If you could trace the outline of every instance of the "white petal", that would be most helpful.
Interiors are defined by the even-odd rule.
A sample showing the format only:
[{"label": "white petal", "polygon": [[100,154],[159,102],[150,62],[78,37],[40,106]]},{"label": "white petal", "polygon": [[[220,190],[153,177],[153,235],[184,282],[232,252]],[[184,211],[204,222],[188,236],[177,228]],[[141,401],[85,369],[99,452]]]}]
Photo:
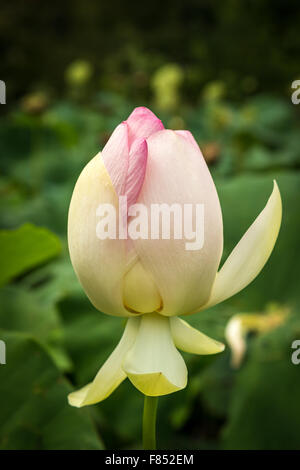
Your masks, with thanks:
[{"label": "white petal", "polygon": [[126,377],[126,375],[121,366],[125,356],[134,343],[138,330],[140,319],[136,318],[137,319],[130,318],[127,322],[125,330],[121,339],[117,346],[107,360],[103,365],[96,376],[94,381],[77,391],[72,393],[68,396],[69,402],[72,406],[80,407],[97,403],[107,398],[119,385]]},{"label": "white petal", "polygon": [[140,328],[134,345],[127,355],[123,365],[123,369],[136,388],[146,395],[153,396],[158,396],[168,394],[184,388],[187,382],[187,371],[185,363],[182,357],[175,347],[172,338],[169,319],[158,314],[154,313],[142,315]]},{"label": "white petal", "polygon": [[[201,249],[193,251],[188,250],[186,246],[187,239],[174,239],[172,229],[170,239],[162,239],[161,232],[158,239],[139,239],[134,242],[134,246],[145,269],[150,272],[159,290],[164,305],[160,313],[167,316],[187,313],[205,303],[208,299],[221,257],[223,240],[222,223],[222,216],[216,189],[204,159],[197,145],[181,135],[169,130],[165,130],[156,133],[147,139],[148,147],[148,161],[144,183],[137,202],[144,203],[150,212],[151,204],[178,204],[183,211],[185,204],[192,204],[193,211],[192,215],[194,230],[196,225],[195,214],[195,206],[203,204],[204,208],[204,244]],[[202,219],[197,223],[203,227]],[[149,228],[151,222],[149,216]]]},{"label": "white petal", "polygon": [[258,275],[270,256],[275,244],[280,229],[282,214],[282,206],[280,193],[275,179],[272,193],[265,207],[241,239],[227,259],[221,269],[217,274],[212,290],[210,298],[206,305],[202,306],[201,310],[221,302],[237,293],[249,284]]},{"label": "white petal", "polygon": [[218,353],[224,351],[225,345],[207,336],[201,332],[194,328],[189,325],[188,323],[177,317],[173,317],[170,319],[172,336],[176,347],[182,351],[195,354],[206,355]]},{"label": "white petal", "polygon": [[117,126],[102,151],[101,155],[107,171],[110,177],[111,181],[116,193],[120,195],[124,194],[129,163],[129,154],[128,131],[128,127],[125,121]]},{"label": "white petal", "polygon": [[127,308],[136,312],[147,313],[159,310],[161,303],[161,299],[158,290],[154,283],[150,273],[146,272],[141,263],[137,261],[124,277],[124,304]]},{"label": "white petal", "polygon": [[195,139],[190,131],[182,130],[175,130],[175,132],[176,134],[181,136],[188,140],[189,142],[193,144],[198,151],[199,151],[199,147]]},{"label": "white petal", "polygon": [[87,295],[96,308],[108,314],[126,316],[130,315],[123,305],[123,291],[122,287],[123,277],[126,267],[126,247],[125,240],[111,239],[102,240],[97,237],[96,228],[100,218],[95,214],[100,204],[108,203],[115,207],[118,216],[118,199],[100,153],[86,165],[78,179],[74,189],[69,209],[68,226],[68,240],[70,256],[75,272]]}]

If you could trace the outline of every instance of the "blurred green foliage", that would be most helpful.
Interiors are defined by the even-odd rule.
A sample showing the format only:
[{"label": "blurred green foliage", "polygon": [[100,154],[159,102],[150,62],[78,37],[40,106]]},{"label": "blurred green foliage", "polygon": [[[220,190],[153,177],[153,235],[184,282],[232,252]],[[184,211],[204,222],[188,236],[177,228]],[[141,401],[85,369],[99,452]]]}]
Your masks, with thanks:
[{"label": "blurred green foliage", "polygon": [[2,265],[0,275],[0,285],[5,284],[16,276],[21,274],[27,271],[31,268],[46,261],[50,258],[58,254],[60,250],[60,243],[58,238],[50,232],[44,229],[37,228],[29,224],[26,224],[15,230],[0,231],[0,248]]},{"label": "blurred green foliage", "polygon": [[299,75],[299,4],[295,2],[266,1],[190,2],[169,1],[147,4],[147,9],[137,8],[135,2],[47,2],[37,12],[36,1],[8,2],[1,7],[0,38],[3,47],[1,78],[8,84],[8,105],[0,107],[0,238],[1,257],[0,276],[0,338],[7,344],[6,365],[0,364],[0,449],[71,449],[138,448],[141,444],[141,420],[143,397],[127,380],[104,403],[78,410],[67,405],[67,394],[90,381],[115,346],[122,333],[123,320],[98,313],[89,302],[75,276],[68,255],[66,237],[68,207],[74,185],[82,168],[104,145],[115,126],[129,115],[134,106],[149,104],[168,128],[191,130],[199,144],[212,173],[219,193],[224,219],[224,260],[265,204],[272,188],[272,179],[276,178],[283,198],[282,228],[272,256],[259,277],[244,291],[218,306],[187,318],[190,323],[216,339],[224,341],[224,329],[231,315],[242,313],[264,314],[274,307],[290,312],[284,322],[275,328],[248,336],[246,354],[239,368],[232,369],[229,348],[219,356],[200,357],[185,355],[189,371],[189,383],[185,390],[159,399],[158,441],[161,448],[232,449],[254,449],[299,448],[300,407],[299,403],[300,367],[291,363],[291,343],[300,337],[300,313],[299,196],[300,182],[299,107],[290,102],[290,85]]}]

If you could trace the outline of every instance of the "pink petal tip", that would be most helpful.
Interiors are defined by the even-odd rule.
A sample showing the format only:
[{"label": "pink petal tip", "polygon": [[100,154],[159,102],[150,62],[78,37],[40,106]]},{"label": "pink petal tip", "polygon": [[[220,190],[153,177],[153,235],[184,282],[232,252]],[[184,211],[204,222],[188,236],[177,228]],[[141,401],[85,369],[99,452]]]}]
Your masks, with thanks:
[{"label": "pink petal tip", "polygon": [[146,139],[152,134],[160,130],[164,129],[162,122],[158,119],[152,111],[145,107],[139,107],[135,108],[127,120],[127,123],[129,127],[129,144],[131,145],[134,140],[140,138]]}]

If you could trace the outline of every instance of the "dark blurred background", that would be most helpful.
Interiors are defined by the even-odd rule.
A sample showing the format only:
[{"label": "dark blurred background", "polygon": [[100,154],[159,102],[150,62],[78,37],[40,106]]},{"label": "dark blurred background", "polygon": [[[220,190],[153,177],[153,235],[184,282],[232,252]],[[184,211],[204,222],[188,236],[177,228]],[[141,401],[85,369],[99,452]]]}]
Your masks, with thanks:
[{"label": "dark blurred background", "polygon": [[[299,402],[300,366],[291,361],[293,341],[300,339],[299,249],[300,127],[300,105],[291,103],[292,82],[300,78],[300,3],[295,1],[237,0],[218,1],[198,0],[153,2],[89,1],[12,1],[1,4],[0,35],[1,58],[0,79],[6,83],[6,105],[0,105],[0,243],[1,257],[0,280],[0,339],[5,341],[7,349],[6,364],[0,364],[0,449],[64,449],[139,448],[141,444],[141,418],[143,397],[127,380],[106,402],[80,410],[69,407],[66,394],[90,381],[118,342],[124,326],[121,321],[99,313],[92,307],[75,277],[67,252],[66,231],[68,206],[74,185],[82,168],[102,148],[115,126],[127,117],[135,106],[148,105],[170,129],[191,129],[200,146],[214,178],[220,198],[224,217],[224,259],[264,206],[272,189],[272,180],[276,178],[283,198],[283,222],[279,238],[271,258],[261,274],[245,291],[216,307],[188,318],[189,322],[209,335],[227,343],[225,352],[215,357],[185,356],[189,370],[189,384],[186,390],[159,399],[158,441],[161,448],[234,449],[264,449],[299,448],[300,407]],[[240,323],[242,334],[237,340],[246,347],[243,354],[233,347],[225,331],[232,316]]]},{"label": "dark blurred background", "polygon": [[126,2],[115,0],[108,2],[90,1],[84,2],[77,0],[44,2],[43,6],[36,0],[6,2],[1,8],[0,31],[1,49],[1,75],[8,85],[8,103],[11,104],[28,92],[43,89],[55,98],[63,96],[66,91],[66,70],[73,61],[86,60],[91,70],[90,86],[93,91],[108,90],[119,93],[132,100],[149,100],[153,91],[153,77],[159,68],[170,62],[175,62],[181,67],[184,79],[181,87],[186,103],[194,103],[199,96],[202,88],[207,82],[221,80],[225,84],[228,96],[235,100],[249,94],[268,91],[281,95],[289,93],[291,80],[299,76],[299,54],[300,42],[299,31],[300,13],[299,2],[275,0],[271,2],[263,0],[214,2],[203,0],[149,2],[146,6],[137,1]]}]

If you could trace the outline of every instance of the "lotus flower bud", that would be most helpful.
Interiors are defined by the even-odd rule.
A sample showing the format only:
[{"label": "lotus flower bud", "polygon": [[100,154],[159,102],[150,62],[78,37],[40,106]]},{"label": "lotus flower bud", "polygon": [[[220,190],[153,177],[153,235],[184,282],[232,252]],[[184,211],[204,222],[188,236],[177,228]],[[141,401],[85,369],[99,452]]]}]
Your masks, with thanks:
[{"label": "lotus flower bud", "polygon": [[[130,116],[115,129],[103,150],[86,165],[76,183],[69,210],[68,237],[71,260],[77,276],[90,300],[97,309],[105,313],[129,318],[122,339],[93,382],[81,390],[70,395],[70,404],[81,406],[104,400],[127,376],[139,390],[148,395],[163,395],[184,388],[187,380],[186,366],[177,349],[198,354],[211,354],[222,351],[224,346],[192,328],[177,316],[194,313],[224,300],[242,289],[257,276],[272,252],[281,224],[281,200],[276,182],[268,203],[237,245],[218,273],[223,247],[222,215],[216,188],[198,145],[190,132],[166,130],[160,120],[147,108],[136,108]],[[166,237],[164,222],[159,217],[167,216],[169,223]]]}]

